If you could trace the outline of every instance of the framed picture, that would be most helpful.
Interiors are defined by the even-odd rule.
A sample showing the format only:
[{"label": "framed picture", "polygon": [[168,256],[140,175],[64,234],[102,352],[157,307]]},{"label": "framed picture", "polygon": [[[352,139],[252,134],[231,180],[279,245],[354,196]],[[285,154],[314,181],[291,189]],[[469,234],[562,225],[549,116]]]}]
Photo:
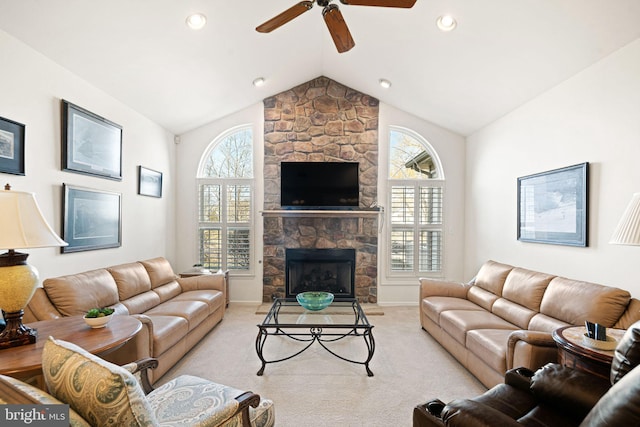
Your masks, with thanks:
[{"label": "framed picture", "polygon": [[25,125],[13,121],[0,116],[0,172],[17,175],[25,175]]},{"label": "framed picture", "polygon": [[61,248],[62,253],[67,253],[117,247],[121,247],[121,194],[112,192],[101,191],[64,184],[63,219],[63,238],[69,245]]},{"label": "framed picture", "polygon": [[526,242],[533,242],[586,247],[588,243],[588,163],[582,163],[576,165],[518,178],[517,182],[518,194],[518,240]]},{"label": "framed picture", "polygon": [[63,113],[62,134],[62,170],[97,176],[117,180],[122,180],[122,127],[106,119],[64,100],[62,104]]},{"label": "framed picture", "polygon": [[162,197],[162,183],[163,173],[141,166],[138,166],[138,194],[141,195],[155,197],[159,198]]}]

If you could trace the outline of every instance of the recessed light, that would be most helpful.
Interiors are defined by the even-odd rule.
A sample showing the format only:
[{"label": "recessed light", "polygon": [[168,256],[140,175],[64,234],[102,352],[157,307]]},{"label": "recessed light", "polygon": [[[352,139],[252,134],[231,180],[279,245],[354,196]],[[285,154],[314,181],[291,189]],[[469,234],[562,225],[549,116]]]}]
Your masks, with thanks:
[{"label": "recessed light", "polygon": [[443,15],[439,17],[438,18],[436,22],[439,29],[444,32],[451,31],[456,28],[457,24],[456,20],[450,15]]},{"label": "recessed light", "polygon": [[187,17],[186,22],[189,27],[194,30],[198,30],[203,28],[205,26],[207,19],[205,15],[200,13],[196,13]]},{"label": "recessed light", "polygon": [[387,89],[391,87],[391,83],[389,80],[385,79],[380,79],[379,82],[380,86],[385,89]]},{"label": "recessed light", "polygon": [[255,87],[260,87],[264,85],[265,84],[265,80],[263,77],[259,77],[255,79],[254,79],[252,83]]}]

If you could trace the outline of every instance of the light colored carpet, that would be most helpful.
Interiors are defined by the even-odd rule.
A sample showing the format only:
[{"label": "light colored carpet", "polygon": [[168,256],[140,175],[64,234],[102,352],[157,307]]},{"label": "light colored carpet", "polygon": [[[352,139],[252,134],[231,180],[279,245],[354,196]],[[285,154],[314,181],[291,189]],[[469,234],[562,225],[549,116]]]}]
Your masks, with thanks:
[{"label": "light colored carpet", "polygon": [[[445,401],[456,398],[473,397],[487,389],[470,374],[420,326],[418,307],[384,307],[384,316],[370,316],[375,342],[375,351],[370,367],[375,376],[369,378],[363,366],[345,362],[328,353],[316,343],[302,354],[290,360],[267,365],[263,376],[255,375],[261,365],[255,349],[255,340],[259,329],[255,326],[263,320],[264,315],[256,313],[256,306],[231,303],[226,313],[225,319],[159,381],[156,386],[182,374],[196,375],[243,390],[250,390],[274,401],[277,427],[378,427],[409,427],[412,423],[412,410],[415,405],[437,397]],[[269,337],[265,345],[265,354],[274,357],[286,355],[301,346],[284,337]],[[335,343],[333,349],[344,355],[361,359],[367,352],[362,338],[351,337]]]}]

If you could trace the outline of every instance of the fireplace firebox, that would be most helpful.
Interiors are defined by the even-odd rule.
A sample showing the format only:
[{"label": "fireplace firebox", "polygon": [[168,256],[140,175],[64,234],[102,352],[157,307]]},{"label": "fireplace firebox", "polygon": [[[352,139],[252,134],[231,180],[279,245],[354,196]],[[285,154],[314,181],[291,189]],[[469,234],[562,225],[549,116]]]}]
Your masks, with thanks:
[{"label": "fireplace firebox", "polygon": [[302,292],[311,291],[324,291],[333,293],[336,298],[355,298],[355,249],[314,249],[290,248],[285,250],[285,279],[286,297],[290,298]]}]

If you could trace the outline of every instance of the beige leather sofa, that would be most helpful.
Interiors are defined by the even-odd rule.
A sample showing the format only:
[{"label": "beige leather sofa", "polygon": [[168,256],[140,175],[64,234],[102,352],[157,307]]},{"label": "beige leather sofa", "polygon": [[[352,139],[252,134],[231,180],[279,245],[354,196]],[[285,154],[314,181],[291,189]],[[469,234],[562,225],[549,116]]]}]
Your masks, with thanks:
[{"label": "beige leather sofa", "polygon": [[147,357],[158,358],[159,366],[150,373],[152,381],[156,381],[223,319],[226,306],[226,279],[223,273],[185,278],[178,278],[167,260],[161,257],[143,261],[130,263],[44,280],[42,287],[37,290],[25,311],[24,322],[29,322],[83,314],[93,307],[114,307],[116,315],[132,315],[141,320],[143,327],[134,339],[119,349],[105,356],[111,362],[123,364]]},{"label": "beige leather sofa", "polygon": [[432,336],[488,388],[502,382],[507,370],[516,367],[526,367],[534,371],[549,362],[557,362],[557,349],[551,334],[557,328],[569,325],[583,325],[585,320],[599,323],[609,328],[626,329],[640,318],[640,301],[631,297],[626,290],[556,276],[524,269],[489,260],[481,267],[476,276],[469,284],[420,278],[420,315],[422,328]]}]

